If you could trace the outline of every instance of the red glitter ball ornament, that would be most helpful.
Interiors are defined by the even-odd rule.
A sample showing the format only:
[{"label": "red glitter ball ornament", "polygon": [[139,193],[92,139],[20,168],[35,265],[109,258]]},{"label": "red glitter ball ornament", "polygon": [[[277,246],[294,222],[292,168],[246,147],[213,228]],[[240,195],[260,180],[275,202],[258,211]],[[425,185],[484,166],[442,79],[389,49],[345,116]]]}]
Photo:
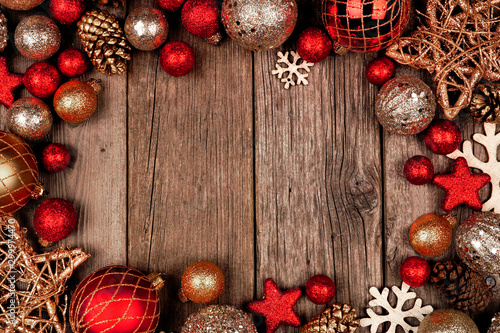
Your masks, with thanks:
[{"label": "red glitter ball ornament", "polygon": [[52,96],[58,88],[61,82],[61,76],[59,72],[56,67],[46,62],[39,62],[31,65],[26,71],[23,77],[23,83],[27,90],[34,96],[40,98],[46,98]]},{"label": "red glitter ball ornament", "polygon": [[0,56],[0,82],[1,80],[0,89],[0,103],[9,109],[11,107],[14,101],[14,91],[22,85],[23,75],[18,74],[14,74],[9,71],[7,64],[7,60],[5,56]]},{"label": "red glitter ball ornament", "polygon": [[407,160],[404,166],[404,176],[411,184],[416,185],[423,185],[429,183],[432,179],[434,175],[434,167],[430,159],[424,156],[418,155],[412,157]]},{"label": "red glitter ball ornament", "polygon": [[182,6],[184,4],[185,0],[155,0],[156,4],[161,8],[168,11],[173,12],[179,10]]},{"label": "red glitter ball ornament", "polygon": [[442,209],[447,212],[452,210],[461,204],[465,204],[475,210],[481,210],[482,206],[482,202],[480,197],[478,191],[485,186],[491,181],[491,176],[485,173],[472,174],[465,158],[460,157],[455,160],[451,174],[439,175],[435,175],[433,182],[435,184],[446,192],[444,200],[442,204]]},{"label": "red glitter ball ornament", "polygon": [[137,270],[123,266],[109,266],[100,269],[86,277],[78,286],[71,300],[69,311],[69,320],[74,333],[123,333],[127,332],[142,333],[154,333],[159,321],[160,308],[158,291],[163,285],[163,281],[156,272],[147,276]]},{"label": "red glitter ball ornament", "polygon": [[431,270],[429,263],[425,260],[417,256],[413,256],[406,259],[402,264],[400,268],[400,275],[403,281],[407,284],[412,287],[420,287],[424,285],[428,282],[430,278]]},{"label": "red glitter ball ornament", "polygon": [[42,153],[42,162],[45,169],[50,172],[56,173],[64,170],[69,165],[70,161],[70,154],[66,147],[59,143],[51,143],[45,147]]},{"label": "red glitter ball ornament", "polygon": [[266,327],[266,333],[274,333],[282,323],[283,324],[295,327],[299,327],[301,323],[299,318],[296,312],[293,308],[302,293],[300,288],[295,288],[282,292],[271,278],[264,281],[264,298],[252,302],[248,305],[248,309],[252,312],[259,314],[265,317]]},{"label": "red glitter ball ornament", "polygon": [[395,73],[395,63],[390,59],[386,57],[379,57],[381,58],[376,58],[371,61],[367,66],[365,72],[367,80],[371,83],[377,86],[382,86],[388,81],[394,77]]},{"label": "red glitter ball ornament", "polygon": [[85,0],[50,0],[49,7],[50,12],[53,18],[60,23],[66,25],[70,25],[75,23],[79,20],[83,13],[85,9]]},{"label": "red glitter ball ornament", "polygon": [[195,64],[195,54],[192,48],[186,43],[182,41],[172,41],[165,44],[160,53],[160,64],[164,71],[169,74],[173,76],[178,77],[183,76],[187,74],[194,68]]},{"label": "red glitter ball ornament", "polygon": [[313,303],[318,304],[325,304],[331,301],[335,295],[336,290],[335,285],[332,279],[325,275],[315,275],[308,280],[306,284],[306,295]]},{"label": "red glitter ball ornament", "polygon": [[434,153],[440,155],[445,155],[449,154],[458,149],[462,140],[462,136],[461,132],[459,128],[456,124],[451,121],[447,120],[438,120],[429,127],[424,137],[425,146]]},{"label": "red glitter ball ornament", "polygon": [[296,48],[299,55],[306,61],[313,63],[317,63],[323,61],[329,55],[332,50],[332,41],[325,32],[318,28],[311,27],[303,31],[299,36],[296,44]]},{"label": "red glitter ball ornament", "polygon": [[87,61],[85,56],[83,52],[77,49],[70,48],[61,52],[58,57],[57,61],[57,65],[62,74],[67,77],[73,77],[81,75],[85,73],[87,69]]},{"label": "red glitter ball ornament", "polygon": [[221,39],[219,31],[220,25],[220,10],[215,1],[216,0],[187,0],[182,9],[181,14],[181,20],[184,27],[189,33],[195,36],[212,40],[212,43],[217,44]]},{"label": "red glitter ball ornament", "polygon": [[64,199],[47,199],[38,206],[34,214],[33,222],[36,233],[40,236],[42,245],[47,246],[51,242],[57,242],[69,236],[75,228],[77,223],[77,214],[72,204]]}]

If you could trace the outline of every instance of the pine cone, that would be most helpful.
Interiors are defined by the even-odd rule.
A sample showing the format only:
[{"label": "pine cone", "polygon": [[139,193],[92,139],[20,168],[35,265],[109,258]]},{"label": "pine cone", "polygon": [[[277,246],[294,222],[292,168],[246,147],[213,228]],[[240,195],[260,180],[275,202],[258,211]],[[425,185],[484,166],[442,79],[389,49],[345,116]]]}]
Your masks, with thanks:
[{"label": "pine cone", "polygon": [[97,2],[99,6],[103,7],[101,6],[111,5],[115,8],[117,8],[120,6],[125,6],[126,4],[126,0],[94,0],[94,2]]},{"label": "pine cone", "polygon": [[0,52],[1,52],[6,48],[8,40],[7,20],[3,13],[1,11],[0,13]]},{"label": "pine cone", "polygon": [[430,281],[439,289],[444,292],[444,295],[449,304],[461,311],[472,313],[484,311],[491,301],[492,293],[484,278],[479,274],[473,271],[460,262],[452,260],[441,262],[437,262],[434,267],[432,272]]},{"label": "pine cone", "polygon": [[472,115],[476,121],[486,122],[500,124],[500,84],[488,83],[486,84],[479,84],[475,92],[474,92],[470,106],[470,111]]},{"label": "pine cone", "polygon": [[490,327],[489,328],[488,333],[500,333],[500,313],[497,313],[493,319],[492,318],[492,323]]},{"label": "pine cone", "polygon": [[78,31],[82,44],[92,63],[101,73],[107,73],[108,75],[119,74],[123,74],[126,70],[127,66],[126,61],[131,59],[130,52],[131,48],[126,39],[123,31],[115,17],[106,11],[96,10],[92,10],[84,15],[78,23]]},{"label": "pine cone", "polygon": [[302,328],[301,333],[353,333],[360,325],[360,321],[354,308],[347,304],[334,304],[317,316],[313,318]]}]

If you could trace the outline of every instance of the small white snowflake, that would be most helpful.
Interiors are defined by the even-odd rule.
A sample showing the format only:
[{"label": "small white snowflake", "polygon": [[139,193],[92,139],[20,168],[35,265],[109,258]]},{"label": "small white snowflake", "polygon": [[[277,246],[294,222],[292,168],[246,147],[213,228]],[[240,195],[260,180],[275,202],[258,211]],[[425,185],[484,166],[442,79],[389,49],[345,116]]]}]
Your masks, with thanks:
[{"label": "small white snowflake", "polygon": [[[276,66],[276,70],[271,71],[273,75],[277,75],[285,85],[284,88],[289,89],[291,84],[293,86],[302,84],[304,85],[308,85],[307,76],[308,78],[308,72],[310,72],[310,67],[315,65],[304,60],[295,52],[291,50],[290,54],[294,57],[292,62],[289,61],[289,51],[284,54],[282,52],[278,52],[278,58]],[[278,64],[283,63],[288,67],[282,67]],[[302,72],[299,70],[304,70],[307,72]],[[289,75],[284,76],[286,72]]]}]

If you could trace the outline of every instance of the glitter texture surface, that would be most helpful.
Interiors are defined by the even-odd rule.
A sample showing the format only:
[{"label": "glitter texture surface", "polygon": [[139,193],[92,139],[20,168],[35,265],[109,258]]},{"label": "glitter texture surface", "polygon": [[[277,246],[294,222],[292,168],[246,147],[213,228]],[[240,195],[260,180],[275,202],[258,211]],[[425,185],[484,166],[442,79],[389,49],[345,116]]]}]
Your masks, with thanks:
[{"label": "glitter texture surface", "polygon": [[500,273],[500,215],[492,212],[477,212],[468,217],[458,228],[455,242],[458,255],[464,263],[468,265],[473,270],[482,273]]},{"label": "glitter texture surface", "polygon": [[451,244],[452,241],[453,231],[449,221],[444,217],[433,214],[427,214],[420,217],[416,220],[414,222],[410,228],[409,235],[410,242],[415,251],[424,256],[431,257],[439,255],[446,251]]},{"label": "glitter texture surface", "polygon": [[192,264],[184,271],[181,280],[181,284],[182,294],[194,303],[203,304],[211,302],[220,296],[224,288],[225,282],[224,275],[218,266],[211,262],[207,261],[200,261]]},{"label": "glitter texture surface", "polygon": [[213,305],[204,308],[189,316],[182,329],[181,333],[257,333],[257,331],[249,315],[249,314],[230,306]]},{"label": "glitter texture surface", "polygon": [[97,94],[93,87],[87,83],[79,81],[69,81],[61,86],[56,92],[54,96],[54,107],[56,112],[62,119],[71,123],[79,123],[88,119],[95,112],[97,105]]},{"label": "glitter texture surface", "polygon": [[24,139],[30,141],[34,141],[39,140],[46,136],[51,129],[53,120],[51,112],[48,106],[40,99],[32,97],[22,98],[16,101],[9,110],[8,125],[10,131]]},{"label": "glitter texture surface", "polygon": [[19,23],[15,30],[15,35],[14,37],[15,45],[22,55],[29,59],[37,61],[41,61],[49,58],[57,52],[61,43],[61,34],[59,29],[55,23],[50,18],[39,15],[33,15],[25,18]]},{"label": "glitter texture surface", "polygon": [[143,51],[151,51],[161,46],[165,41],[168,34],[169,28],[167,20],[160,10],[150,7],[139,7],[130,12],[126,19],[124,29],[126,37],[130,44],[136,48]]},{"label": "glitter texture surface", "polygon": [[411,135],[416,134],[422,131],[427,127],[434,117],[436,108],[436,103],[435,96],[429,86],[419,79],[408,76],[401,76],[388,81],[381,89],[376,99],[375,112],[380,123],[388,132],[403,135]]},{"label": "glitter texture surface", "polygon": [[418,333],[479,333],[479,331],[473,320],[464,313],[460,311],[452,309],[441,309],[433,312],[424,318],[418,329]]},{"label": "glitter texture surface", "polygon": [[298,12],[297,5],[295,0],[225,0],[222,9],[222,21],[229,36],[244,48],[254,51],[261,51],[276,48],[285,42],[293,32],[297,20]]},{"label": "glitter texture surface", "polygon": [[0,0],[0,4],[1,4],[6,7],[13,10],[28,10],[32,9],[42,3],[45,0]]}]

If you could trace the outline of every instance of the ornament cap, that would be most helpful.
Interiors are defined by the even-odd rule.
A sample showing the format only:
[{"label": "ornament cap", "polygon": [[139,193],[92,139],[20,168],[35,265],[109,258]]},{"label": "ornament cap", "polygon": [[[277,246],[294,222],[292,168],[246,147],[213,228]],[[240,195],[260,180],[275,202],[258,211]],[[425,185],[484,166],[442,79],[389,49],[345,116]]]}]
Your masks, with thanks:
[{"label": "ornament cap", "polygon": [[342,56],[346,55],[349,51],[349,50],[341,45],[337,42],[335,42],[333,46],[333,49],[335,53],[341,56]]},{"label": "ornament cap", "polygon": [[455,213],[449,213],[442,216],[443,217],[450,223],[451,228],[454,228],[458,223],[457,217]]},{"label": "ornament cap", "polygon": [[96,94],[99,94],[102,90],[101,80],[91,78],[85,82],[90,85],[94,90]]},{"label": "ornament cap", "polygon": [[37,183],[31,195],[31,196],[33,199],[37,199],[41,197],[44,193],[45,190],[43,184],[39,183]]},{"label": "ornament cap", "polygon": [[209,38],[206,38],[207,42],[212,45],[218,46],[223,38],[220,32],[217,32],[216,34]]},{"label": "ornament cap", "polygon": [[41,238],[40,237],[38,241],[39,243],[42,247],[47,247],[51,245],[52,243]]},{"label": "ornament cap", "polygon": [[185,294],[183,289],[181,287],[178,292],[178,297],[181,302],[185,303],[189,302],[189,300]]},{"label": "ornament cap", "polygon": [[154,272],[147,275],[147,277],[157,291],[161,290],[164,286],[164,280],[159,273]]}]

